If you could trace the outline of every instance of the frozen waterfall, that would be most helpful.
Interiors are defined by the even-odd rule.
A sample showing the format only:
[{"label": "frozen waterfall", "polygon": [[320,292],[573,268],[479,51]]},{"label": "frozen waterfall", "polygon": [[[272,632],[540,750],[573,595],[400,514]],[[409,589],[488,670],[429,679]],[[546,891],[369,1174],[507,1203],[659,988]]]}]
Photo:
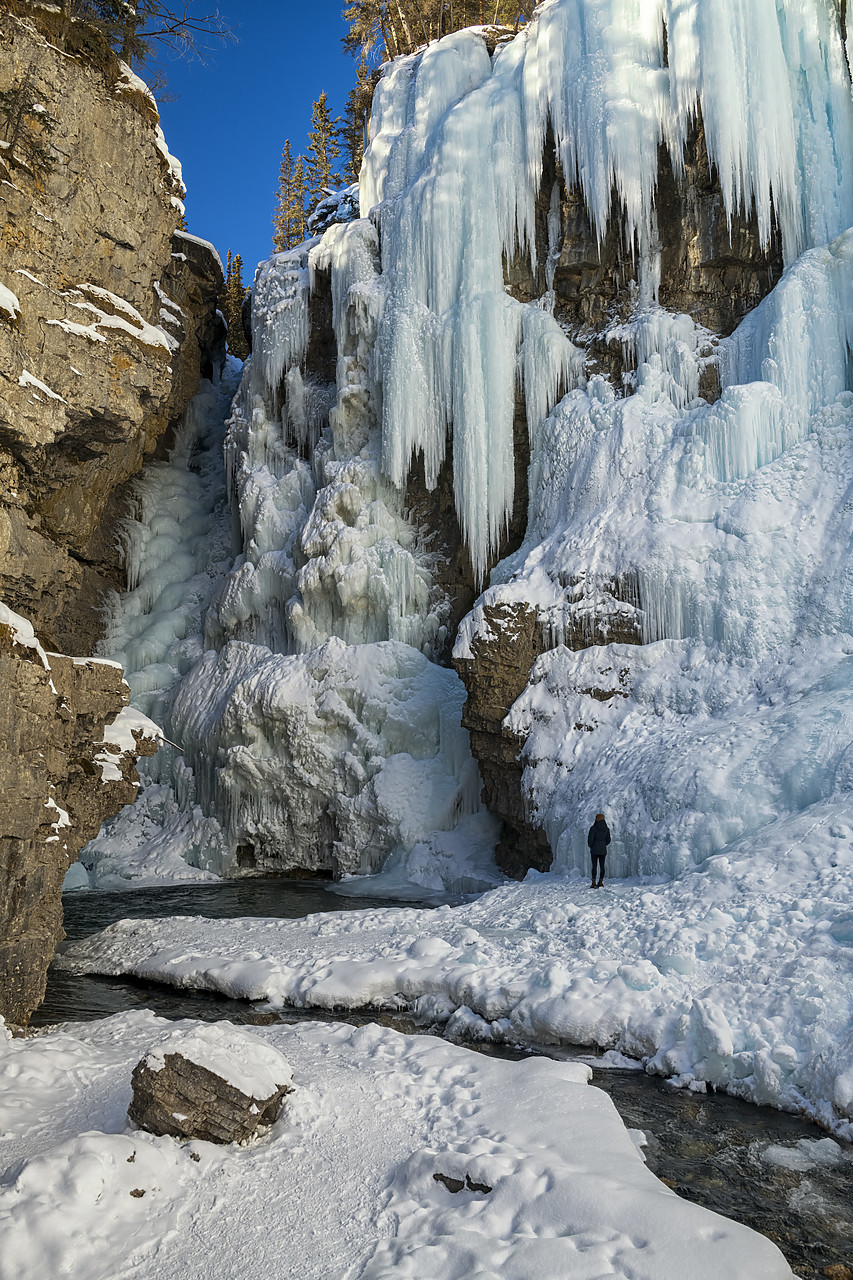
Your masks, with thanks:
[{"label": "frozen waterfall", "polygon": [[[523,546],[499,565],[458,635],[456,655],[467,657],[493,603],[534,607],[547,648],[505,724],[526,741],[524,786],[532,819],[547,832],[562,872],[584,864],[584,815],[606,805],[617,833],[612,860],[622,874],[673,874],[816,803],[846,811],[853,723],[850,494],[853,487],[850,319],[853,294],[853,101],[835,6],[827,0],[544,0],[534,21],[491,53],[480,30],[461,31],[387,66],[377,88],[356,218],[260,265],[253,289],[253,351],[234,401],[224,444],[234,529],[217,507],[203,565],[193,526],[160,509],[156,488],[179,482],[152,470],[141,491],[141,522],[127,533],[132,589],[111,620],[107,648],[131,670],[135,701],[162,719],[186,754],[175,775],[200,816],[218,827],[216,866],[270,867],[283,855],[349,873],[405,864],[415,849],[449,849],[463,824],[480,823],[477,773],[458,719],[464,692],[454,673],[437,665],[452,614],[431,542],[406,509],[406,483],[416,459],[429,488],[437,482],[452,434],[454,502],[477,582],[483,583],[513,507],[515,392],[523,391],[531,449],[528,528]],[[751,216],[761,243],[779,232],[786,266],[781,282],[713,352],[722,390],[714,404],[698,397],[706,332],[659,306],[661,257],[655,204],[660,156],[682,175],[685,144],[700,116],[724,220]],[[554,315],[554,269],[563,245],[559,198],[549,193],[546,289],[531,303],[509,296],[505,266],[534,253],[545,141],[550,128],[563,181],[581,196],[599,245],[616,217],[638,271],[631,318],[610,330],[631,368],[625,387],[595,376]],[[638,645],[607,645],[607,620],[618,612],[634,622]],[[197,510],[181,479],[176,504]],[[331,321],[316,310],[328,287]]]}]

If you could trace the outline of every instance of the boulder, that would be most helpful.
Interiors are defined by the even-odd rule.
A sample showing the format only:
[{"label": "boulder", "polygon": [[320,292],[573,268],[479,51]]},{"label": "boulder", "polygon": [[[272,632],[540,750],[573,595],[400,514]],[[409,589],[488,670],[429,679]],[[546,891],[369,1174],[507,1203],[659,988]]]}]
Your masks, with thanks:
[{"label": "boulder", "polygon": [[156,1135],[205,1140],[220,1144],[249,1141],[275,1122],[291,1089],[292,1071],[281,1053],[258,1037],[224,1022],[175,1033],[149,1052],[135,1067],[132,1078],[133,1098],[127,1115],[141,1128]]}]

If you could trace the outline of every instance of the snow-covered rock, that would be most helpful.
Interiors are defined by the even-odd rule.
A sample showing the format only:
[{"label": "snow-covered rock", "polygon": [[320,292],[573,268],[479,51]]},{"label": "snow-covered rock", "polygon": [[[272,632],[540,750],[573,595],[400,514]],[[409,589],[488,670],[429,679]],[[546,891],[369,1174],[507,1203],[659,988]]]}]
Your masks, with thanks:
[{"label": "snow-covered rock", "polygon": [[274,1047],[225,1021],[178,1032],[158,1044],[133,1068],[133,1097],[128,1114],[133,1122],[149,1133],[223,1143],[246,1142],[278,1120],[286,1094],[291,1092],[292,1070],[284,1058]]}]

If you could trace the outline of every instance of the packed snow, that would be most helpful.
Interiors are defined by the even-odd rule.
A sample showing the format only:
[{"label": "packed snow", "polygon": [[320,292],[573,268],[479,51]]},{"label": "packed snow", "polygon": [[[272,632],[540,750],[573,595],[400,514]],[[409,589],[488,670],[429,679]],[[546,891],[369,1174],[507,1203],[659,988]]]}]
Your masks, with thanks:
[{"label": "packed snow", "polygon": [[0,600],[0,624],[10,629],[13,645],[17,645],[34,650],[45,670],[50,671],[50,665],[47,654],[37,637],[30,621],[21,615],[16,613]]},{"label": "packed snow", "polygon": [[14,322],[19,319],[21,312],[20,303],[16,295],[5,285],[0,282],[0,312],[5,320]]},{"label": "packed snow", "polygon": [[70,948],[57,962],[65,971],[121,974],[281,1005],[327,1008],[406,1007],[458,1038],[541,1044],[589,1044],[622,1052],[683,1087],[720,1088],[751,1101],[807,1114],[840,1136],[853,1139],[853,921],[848,890],[853,864],[853,814],[829,804],[800,818],[776,823],[758,849],[748,837],[678,879],[607,880],[605,890],[585,888],[585,878],[529,875],[525,884],[502,887],[465,906],[424,911],[393,909],[314,916],[301,921],[232,920],[124,921]]},{"label": "packed snow", "polygon": [[138,739],[147,738],[158,742],[163,740],[162,730],[156,723],[133,707],[124,707],[109,725],[105,726],[103,748],[95,757],[95,762],[101,769],[102,782],[119,781],[123,778],[119,765],[119,758],[125,754],[134,754]]},{"label": "packed snow", "polygon": [[510,1063],[479,1056],[431,1037],[408,1037],[380,1027],[303,1025],[253,1028],[259,1059],[286,1057],[294,1075],[283,1113],[265,1138],[240,1148],[154,1137],[133,1128],[126,1117],[135,1062],[217,1032],[136,1012],[18,1040],[0,1039],[0,1222],[3,1234],[0,1280],[35,1280],[72,1272],[76,1280],[97,1280],[131,1271],[139,1278],[219,1274],[324,1280],[426,1275],[438,1280],[473,1275],[531,1280],[557,1275],[586,1280],[602,1275],[643,1280],[788,1280],[792,1273],[775,1245],[743,1226],[682,1200],[651,1174],[607,1095],[587,1083],[590,1068],[538,1059]]}]

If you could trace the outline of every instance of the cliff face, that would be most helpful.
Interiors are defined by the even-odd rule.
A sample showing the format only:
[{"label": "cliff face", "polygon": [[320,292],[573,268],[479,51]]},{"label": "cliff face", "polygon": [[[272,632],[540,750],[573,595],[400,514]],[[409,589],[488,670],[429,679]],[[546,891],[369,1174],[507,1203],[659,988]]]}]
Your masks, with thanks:
[{"label": "cliff face", "polygon": [[47,969],[62,932],[61,884],[69,867],[106,818],[135,799],[138,777],[134,765],[135,755],[153,755],[159,744],[129,723],[115,722],[127,702],[127,687],[117,664],[46,653],[24,620],[0,606],[0,743],[0,793],[4,798],[0,814],[0,1014],[13,1023],[25,1023],[43,998]]},{"label": "cliff face", "polygon": [[[179,167],[165,146],[154,102],[147,90],[91,31],[51,6],[27,6],[27,18],[0,13],[0,362],[0,702],[0,1014],[23,1023],[42,998],[47,967],[61,933],[61,886],[68,867],[104,821],[136,797],[135,756],[156,750],[153,738],[137,742],[124,721],[107,730],[128,699],[118,666],[44,651],[91,654],[101,631],[99,607],[106,589],[125,585],[115,531],[130,509],[130,479],[179,418],[200,382],[224,356],[224,327],[215,306],[223,285],[221,265],[210,245],[176,231],[184,192]],[[104,734],[116,742],[115,761],[105,757]]]},{"label": "cliff face", "polygon": [[165,147],[154,103],[141,83],[101,49],[99,58],[82,46],[78,23],[50,29],[60,16],[36,10],[31,21],[0,14],[0,87],[12,92],[15,108],[0,119],[0,213],[2,249],[0,331],[0,593],[10,606],[30,618],[51,648],[90,653],[99,629],[97,609],[104,588],[120,581],[113,533],[124,508],[123,486],[197,391],[199,375],[223,340],[215,302],[222,285],[221,265],[206,245],[174,233],[183,192],[179,168]]}]

